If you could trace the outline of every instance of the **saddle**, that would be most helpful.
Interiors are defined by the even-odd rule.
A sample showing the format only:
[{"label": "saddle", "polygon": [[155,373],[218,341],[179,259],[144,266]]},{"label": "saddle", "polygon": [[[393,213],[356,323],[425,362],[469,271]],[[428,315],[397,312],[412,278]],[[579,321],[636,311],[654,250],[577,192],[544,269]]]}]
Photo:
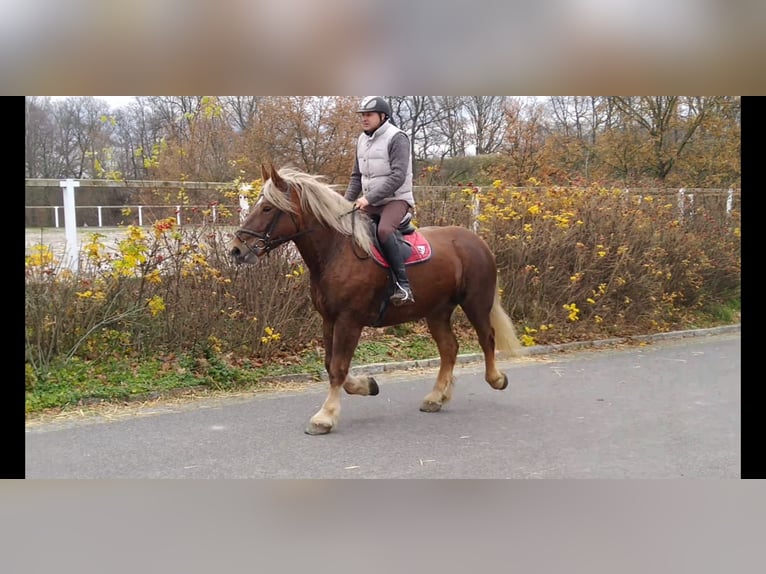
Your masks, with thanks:
[{"label": "saddle", "polygon": [[[401,235],[398,239],[403,252],[406,266],[424,262],[430,259],[432,252],[430,244],[427,240],[417,229],[412,223],[412,213],[408,212],[404,217],[397,228],[397,232]],[[376,263],[385,268],[389,268],[389,265],[382,253],[377,237],[377,232],[373,233],[374,241],[374,246],[372,252],[373,258]],[[374,220],[372,225],[375,226]]]}]

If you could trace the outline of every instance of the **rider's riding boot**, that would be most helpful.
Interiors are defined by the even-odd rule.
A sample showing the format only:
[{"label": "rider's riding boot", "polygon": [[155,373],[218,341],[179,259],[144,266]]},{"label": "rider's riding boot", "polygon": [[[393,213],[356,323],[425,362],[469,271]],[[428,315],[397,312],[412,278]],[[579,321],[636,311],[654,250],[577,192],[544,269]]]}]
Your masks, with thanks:
[{"label": "rider's riding boot", "polygon": [[390,298],[391,302],[397,306],[415,302],[407,276],[404,261],[398,245],[397,235],[394,233],[388,237],[385,243],[381,243],[386,259],[395,275],[395,287],[394,292]]}]

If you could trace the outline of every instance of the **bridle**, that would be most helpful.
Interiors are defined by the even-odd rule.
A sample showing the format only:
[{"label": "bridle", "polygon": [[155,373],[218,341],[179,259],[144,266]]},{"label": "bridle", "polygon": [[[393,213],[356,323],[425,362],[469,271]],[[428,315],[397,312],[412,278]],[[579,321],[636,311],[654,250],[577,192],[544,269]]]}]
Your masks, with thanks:
[{"label": "bridle", "polygon": [[[252,253],[265,255],[280,246],[316,229],[315,227],[298,231],[300,227],[294,213],[288,212],[296,232],[290,236],[279,238],[273,238],[272,234],[280,218],[286,212],[276,209],[277,213],[269,224],[268,229],[264,232],[257,232],[241,227],[237,229],[234,233],[235,238],[239,241]],[[352,215],[352,236],[356,221],[355,212],[360,210],[355,207],[345,215]],[[255,238],[252,248],[247,242],[246,239],[241,236],[244,235]],[[369,255],[360,256],[354,249],[354,253],[358,259],[368,259]]]},{"label": "bridle", "polygon": [[[314,228],[299,231],[299,226],[294,214],[290,212],[290,217],[296,232],[290,236],[279,238],[273,238],[272,234],[280,218],[286,212],[276,209],[277,213],[272,220],[265,232],[257,232],[241,227],[234,232],[234,236],[251,252],[256,253],[256,250],[260,250],[262,254],[266,254],[285,243],[291,241],[300,236],[308,233],[314,230]],[[252,248],[241,235],[246,235],[255,238],[254,245]]]}]

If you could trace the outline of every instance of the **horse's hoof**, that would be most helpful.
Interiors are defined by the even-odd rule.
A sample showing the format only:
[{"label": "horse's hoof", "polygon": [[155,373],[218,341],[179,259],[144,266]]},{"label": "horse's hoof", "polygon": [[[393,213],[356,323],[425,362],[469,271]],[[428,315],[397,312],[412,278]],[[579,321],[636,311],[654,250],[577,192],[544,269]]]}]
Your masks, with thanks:
[{"label": "horse's hoof", "polygon": [[501,386],[497,387],[498,390],[503,390],[507,388],[508,384],[508,379],[507,375],[503,374],[503,382]]},{"label": "horse's hoof", "polygon": [[425,412],[438,412],[442,409],[442,404],[440,403],[428,401],[424,401],[420,407],[420,411]]},{"label": "horse's hoof", "polygon": [[379,386],[376,381],[373,377],[368,377],[369,396],[375,396],[379,394]]},{"label": "horse's hoof", "polygon": [[326,425],[322,425],[310,422],[308,426],[304,430],[305,434],[312,435],[312,436],[328,434],[332,430],[332,426]]}]

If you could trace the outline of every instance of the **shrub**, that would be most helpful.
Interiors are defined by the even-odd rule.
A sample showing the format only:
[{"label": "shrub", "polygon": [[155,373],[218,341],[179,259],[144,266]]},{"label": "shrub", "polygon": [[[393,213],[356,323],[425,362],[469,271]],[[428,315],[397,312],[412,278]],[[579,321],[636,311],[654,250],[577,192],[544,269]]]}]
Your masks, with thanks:
[{"label": "shrub", "polygon": [[[502,300],[527,344],[665,331],[687,325],[700,313],[713,313],[739,299],[741,263],[738,211],[730,214],[699,201],[688,213],[679,214],[674,197],[657,191],[636,194],[594,186],[586,188],[535,187],[511,188],[497,180],[491,188],[445,186],[419,190],[416,225],[461,225],[475,228],[496,255]],[[321,339],[321,322],[310,301],[308,275],[293,246],[285,246],[251,266],[234,266],[227,254],[231,229],[207,223],[179,227],[172,218],[158,221],[150,228],[127,227],[118,243],[109,245],[104,236],[93,232],[83,246],[83,259],[78,274],[64,269],[49,248],[39,244],[26,259],[25,360],[35,373],[59,359],[101,360],[117,357],[156,357],[167,354],[213,357],[248,357],[254,361],[289,361],[309,349],[315,349]],[[468,326],[462,314],[455,314],[458,327]],[[36,383],[28,368],[27,389]]]}]

